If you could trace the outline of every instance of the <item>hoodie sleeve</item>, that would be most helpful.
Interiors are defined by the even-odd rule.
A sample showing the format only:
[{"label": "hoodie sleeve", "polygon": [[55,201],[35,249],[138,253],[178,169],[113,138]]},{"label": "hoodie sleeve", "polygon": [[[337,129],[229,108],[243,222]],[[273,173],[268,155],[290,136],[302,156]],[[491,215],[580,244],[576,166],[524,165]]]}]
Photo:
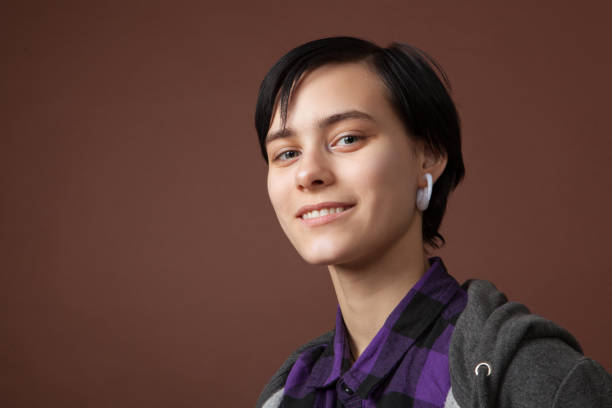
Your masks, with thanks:
[{"label": "hoodie sleeve", "polygon": [[[584,356],[582,349],[576,339],[568,331],[549,320],[531,313],[527,307],[515,302],[511,302],[488,281],[472,280],[463,285],[468,289],[468,304],[458,320],[451,341],[449,356],[453,396],[461,407],[524,407],[567,408],[571,407],[590,408],[612,408],[612,377],[598,363]],[[488,367],[488,371],[477,371],[482,364]]]},{"label": "hoodie sleeve", "polygon": [[553,408],[574,408],[612,408],[612,376],[598,363],[590,358],[584,357],[577,362],[571,369],[565,377],[559,387],[553,404]]}]

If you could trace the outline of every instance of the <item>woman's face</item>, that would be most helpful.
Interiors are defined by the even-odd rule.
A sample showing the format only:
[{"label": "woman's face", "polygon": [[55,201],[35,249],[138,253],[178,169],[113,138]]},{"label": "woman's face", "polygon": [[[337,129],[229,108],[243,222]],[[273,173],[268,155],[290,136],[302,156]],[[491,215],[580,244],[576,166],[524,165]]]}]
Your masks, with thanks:
[{"label": "woman's face", "polygon": [[[286,136],[274,138],[267,145],[269,164],[267,183],[270,200],[283,230],[297,251],[308,263],[330,265],[358,263],[374,259],[407,234],[421,237],[421,223],[415,200],[420,177],[424,174],[422,149],[413,143],[386,97],[387,89],[374,72],[364,63],[327,64],[304,75],[293,92],[288,111]],[[316,206],[326,202],[335,204],[323,205],[327,208],[344,208],[342,212],[304,220],[300,215],[302,206]],[[280,130],[280,110],[277,106],[267,138]]]}]

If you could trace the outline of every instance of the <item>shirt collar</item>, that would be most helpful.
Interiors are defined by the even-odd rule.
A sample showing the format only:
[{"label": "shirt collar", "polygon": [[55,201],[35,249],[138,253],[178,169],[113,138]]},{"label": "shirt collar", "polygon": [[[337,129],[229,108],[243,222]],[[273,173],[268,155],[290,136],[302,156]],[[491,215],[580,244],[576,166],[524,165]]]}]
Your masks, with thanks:
[{"label": "shirt collar", "polygon": [[430,267],[392,311],[379,331],[354,364],[350,367],[350,352],[347,333],[339,304],[337,309],[335,333],[323,354],[329,358],[321,358],[315,364],[306,385],[317,388],[328,387],[342,376],[345,383],[365,399],[372,389],[388,375],[423,331],[435,321],[456,292],[460,287],[456,280],[449,275],[440,257],[429,257]]}]

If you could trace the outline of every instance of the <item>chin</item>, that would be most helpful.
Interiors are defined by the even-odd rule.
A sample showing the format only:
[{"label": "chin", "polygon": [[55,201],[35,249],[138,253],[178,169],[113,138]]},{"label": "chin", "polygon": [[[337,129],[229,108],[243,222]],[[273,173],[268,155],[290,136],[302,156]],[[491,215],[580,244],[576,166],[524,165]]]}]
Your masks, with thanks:
[{"label": "chin", "polygon": [[318,248],[309,248],[299,252],[304,261],[313,265],[332,265],[344,263],[351,260],[352,258],[345,250],[341,250],[341,248],[335,247],[320,247]]},{"label": "chin", "polygon": [[332,255],[326,254],[315,254],[310,253],[306,254],[300,254],[306,263],[313,265],[323,265],[325,266],[337,263],[338,261],[338,257]]},{"label": "chin", "polygon": [[337,248],[311,248],[303,248],[300,250],[298,252],[305,262],[314,265],[328,265],[336,263],[341,256]]}]

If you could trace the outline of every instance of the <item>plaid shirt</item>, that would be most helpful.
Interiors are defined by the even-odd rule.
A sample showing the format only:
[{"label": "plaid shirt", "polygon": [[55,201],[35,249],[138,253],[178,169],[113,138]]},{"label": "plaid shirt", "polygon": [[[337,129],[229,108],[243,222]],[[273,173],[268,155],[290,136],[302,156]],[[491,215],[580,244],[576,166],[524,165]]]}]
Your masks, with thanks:
[{"label": "plaid shirt", "polygon": [[440,257],[431,257],[429,269],[393,310],[375,337],[352,366],[347,334],[340,308],[337,309],[335,333],[332,341],[307,349],[298,357],[287,378],[281,407],[318,407],[322,408],[353,407],[443,407],[450,385],[448,353],[451,336],[457,319],[467,303],[467,295],[454,278],[448,274]]}]

